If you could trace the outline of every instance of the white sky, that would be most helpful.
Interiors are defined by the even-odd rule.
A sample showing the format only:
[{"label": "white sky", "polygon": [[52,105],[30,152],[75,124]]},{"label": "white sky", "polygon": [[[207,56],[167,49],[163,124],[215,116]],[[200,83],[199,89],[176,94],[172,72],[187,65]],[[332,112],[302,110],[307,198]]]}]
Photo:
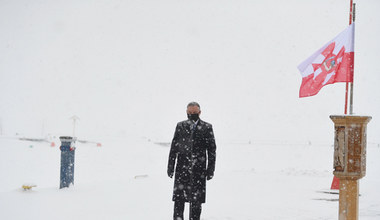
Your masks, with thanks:
[{"label": "white sky", "polygon": [[[332,114],[342,114],[344,107],[344,83],[327,86],[315,97],[299,99],[298,92],[301,80],[297,65],[347,27],[349,0],[275,0],[265,1],[243,0],[203,0],[181,1],[174,0],[146,1],[119,1],[115,0],[99,1],[82,0],[48,1],[0,0],[0,119],[3,134],[13,135],[17,132],[26,135],[38,135],[49,133],[60,135],[70,135],[72,130],[69,118],[74,115],[79,116],[78,137],[95,137],[99,135],[130,136],[146,137],[158,141],[171,141],[176,122],[185,119],[185,108],[187,103],[194,100],[200,103],[203,111],[202,118],[213,124],[217,139],[221,141],[276,140],[303,141],[333,141],[333,125],[328,116]],[[359,114],[374,116],[368,127],[368,141],[379,143],[380,91],[379,43],[380,27],[380,0],[357,0],[357,17],[355,54],[355,90],[354,111]]]}]

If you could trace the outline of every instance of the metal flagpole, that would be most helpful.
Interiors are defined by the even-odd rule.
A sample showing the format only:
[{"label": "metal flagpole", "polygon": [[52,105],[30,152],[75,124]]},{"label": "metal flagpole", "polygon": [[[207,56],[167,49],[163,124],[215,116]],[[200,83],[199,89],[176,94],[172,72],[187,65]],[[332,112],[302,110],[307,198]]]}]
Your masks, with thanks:
[{"label": "metal flagpole", "polygon": [[[351,116],[353,113],[353,92],[354,76],[354,59],[353,57],[353,61],[352,68],[353,68],[352,73],[352,82],[350,84],[350,108],[349,112]],[[354,2],[353,7],[353,17],[352,19],[354,23],[355,21],[355,17],[356,13],[355,8],[356,4]]]},{"label": "metal flagpole", "polygon": [[[347,114],[348,99],[349,83],[350,82],[346,82],[346,86],[345,99],[345,107],[344,114]],[[353,0],[350,0],[350,7],[349,20],[349,24],[350,26],[352,22],[353,6]]]}]

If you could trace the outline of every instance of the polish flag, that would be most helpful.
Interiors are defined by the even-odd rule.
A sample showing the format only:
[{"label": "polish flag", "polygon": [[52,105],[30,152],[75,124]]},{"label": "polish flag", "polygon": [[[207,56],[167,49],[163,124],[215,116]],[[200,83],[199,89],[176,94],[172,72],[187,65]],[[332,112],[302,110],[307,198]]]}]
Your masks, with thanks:
[{"label": "polish flag", "polygon": [[298,66],[302,76],[302,83],[300,88],[299,97],[306,97],[316,95],[323,86],[339,82],[353,82],[354,56],[354,37],[355,27],[353,22],[352,24],[332,40],[304,61]]}]

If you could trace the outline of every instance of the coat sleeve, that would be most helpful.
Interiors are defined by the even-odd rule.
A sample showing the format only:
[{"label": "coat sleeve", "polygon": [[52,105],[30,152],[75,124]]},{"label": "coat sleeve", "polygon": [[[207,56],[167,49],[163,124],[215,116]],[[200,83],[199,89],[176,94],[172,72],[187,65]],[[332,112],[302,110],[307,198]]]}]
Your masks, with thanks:
[{"label": "coat sleeve", "polygon": [[168,166],[167,170],[168,174],[169,175],[174,173],[175,162],[177,158],[178,151],[177,150],[177,146],[179,134],[179,124],[177,124],[173,139],[171,145],[170,151],[169,153]]},{"label": "coat sleeve", "polygon": [[216,157],[216,146],[214,134],[212,126],[210,125],[208,133],[208,137],[206,141],[207,145],[207,159],[208,157],[207,174],[209,176],[214,176]]}]

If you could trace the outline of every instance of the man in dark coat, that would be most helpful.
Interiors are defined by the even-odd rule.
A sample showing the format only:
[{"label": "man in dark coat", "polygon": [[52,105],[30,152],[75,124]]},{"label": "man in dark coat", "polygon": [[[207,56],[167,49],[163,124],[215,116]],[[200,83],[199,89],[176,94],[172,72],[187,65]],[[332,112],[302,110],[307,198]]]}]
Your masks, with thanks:
[{"label": "man in dark coat", "polygon": [[201,208],[202,203],[205,203],[206,189],[206,180],[212,179],[214,175],[216,155],[216,146],[213,132],[212,125],[201,120],[199,116],[201,112],[199,104],[195,102],[190,102],[187,107],[188,120],[182,121],[177,124],[169,155],[168,168],[167,172],[169,177],[172,178],[175,170],[175,175],[173,195],[174,207],[174,220],[183,220],[184,202],[190,203],[190,220],[200,220]]}]

